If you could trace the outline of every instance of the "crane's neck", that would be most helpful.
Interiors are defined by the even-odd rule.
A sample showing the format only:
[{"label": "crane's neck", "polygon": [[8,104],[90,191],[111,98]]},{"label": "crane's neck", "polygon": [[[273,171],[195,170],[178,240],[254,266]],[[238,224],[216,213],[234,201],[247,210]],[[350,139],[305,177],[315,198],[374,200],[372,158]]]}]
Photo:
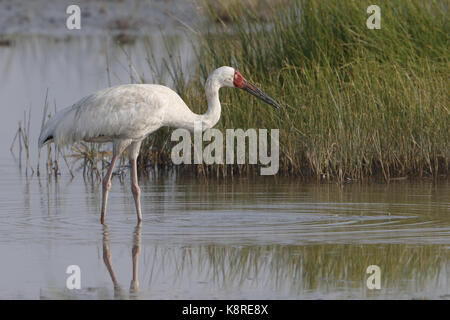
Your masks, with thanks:
[{"label": "crane's neck", "polygon": [[202,127],[202,131],[213,127],[219,121],[221,113],[221,105],[219,99],[219,90],[221,86],[217,80],[213,77],[209,77],[206,82],[205,86],[205,90],[208,106],[206,113],[201,115],[192,113],[189,119],[184,119],[182,127],[191,131],[194,131],[194,127],[200,123]]},{"label": "crane's neck", "polygon": [[221,104],[219,98],[219,90],[221,86],[216,79],[208,78],[205,85],[205,92],[207,100],[208,106],[206,113],[200,116],[204,130],[211,128],[219,121],[221,114]]}]

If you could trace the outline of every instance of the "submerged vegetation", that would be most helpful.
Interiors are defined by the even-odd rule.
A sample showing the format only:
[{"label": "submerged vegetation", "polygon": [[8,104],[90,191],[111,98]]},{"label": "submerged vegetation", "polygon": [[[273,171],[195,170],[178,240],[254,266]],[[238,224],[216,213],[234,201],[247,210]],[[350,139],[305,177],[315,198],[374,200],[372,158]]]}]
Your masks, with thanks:
[{"label": "submerged vegetation", "polygon": [[[450,152],[449,68],[449,25],[447,17],[448,8],[444,1],[378,1],[381,11],[381,30],[369,30],[366,25],[368,1],[315,1],[303,0],[272,11],[270,20],[260,18],[249,5],[229,7],[224,21],[211,6],[208,12],[213,21],[219,21],[217,28],[199,36],[197,50],[200,77],[184,82],[183,70],[175,64],[170,69],[176,89],[189,106],[197,113],[205,112],[206,104],[203,85],[209,73],[218,66],[232,65],[285,107],[277,111],[263,105],[250,96],[234,90],[221,90],[222,116],[217,128],[280,128],[280,174],[320,178],[343,181],[378,176],[388,181],[395,177],[448,175]],[[141,163],[170,163],[170,136],[167,130],[162,130],[153,139],[146,142],[141,151]],[[186,168],[208,175],[229,175],[256,171],[255,166],[199,165]],[[155,160],[154,149],[159,152]]]}]

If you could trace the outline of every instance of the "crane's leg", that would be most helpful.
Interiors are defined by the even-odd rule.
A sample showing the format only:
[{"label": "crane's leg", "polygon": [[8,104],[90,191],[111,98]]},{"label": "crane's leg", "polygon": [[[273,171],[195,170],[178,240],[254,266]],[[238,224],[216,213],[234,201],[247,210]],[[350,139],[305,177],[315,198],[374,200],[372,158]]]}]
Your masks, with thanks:
[{"label": "crane's leg", "polygon": [[118,154],[114,153],[110,166],[107,171],[103,179],[102,188],[102,200],[101,219],[101,223],[104,224],[105,222],[105,215],[108,196],[111,186],[111,179],[114,167],[115,167],[116,162],[120,155],[121,154]]},{"label": "crane's leg", "polygon": [[137,215],[138,222],[142,222],[142,217],[140,201],[140,195],[141,191],[139,185],[138,186],[137,171],[137,159],[135,158],[131,160],[130,159],[132,171],[131,176],[131,188],[133,195],[135,203]]},{"label": "crane's leg", "polygon": [[137,169],[137,159],[141,145],[141,141],[136,142],[132,142],[128,149],[130,162],[131,166],[131,190],[134,198],[137,215],[138,224],[142,221],[142,217],[140,201],[140,196],[141,192],[140,188],[138,184]]}]

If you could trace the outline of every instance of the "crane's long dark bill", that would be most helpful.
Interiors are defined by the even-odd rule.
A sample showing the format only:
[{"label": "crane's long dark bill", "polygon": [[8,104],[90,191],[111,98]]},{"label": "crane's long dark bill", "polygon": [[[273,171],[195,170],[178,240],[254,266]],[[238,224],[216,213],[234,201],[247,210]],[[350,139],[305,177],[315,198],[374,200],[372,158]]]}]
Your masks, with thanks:
[{"label": "crane's long dark bill", "polygon": [[251,83],[247,81],[242,89],[246,91],[255,96],[261,100],[274,107],[278,109],[280,108],[280,106],[275,100],[268,96],[258,88]]}]

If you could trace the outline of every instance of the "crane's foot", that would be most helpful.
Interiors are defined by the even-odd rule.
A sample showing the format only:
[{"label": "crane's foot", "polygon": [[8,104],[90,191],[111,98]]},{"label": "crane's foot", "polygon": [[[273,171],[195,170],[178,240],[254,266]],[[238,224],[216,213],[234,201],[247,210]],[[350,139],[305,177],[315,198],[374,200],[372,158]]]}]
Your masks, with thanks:
[{"label": "crane's foot", "polygon": [[136,293],[140,291],[140,286],[138,281],[134,280],[132,280],[130,284],[130,293]]}]

